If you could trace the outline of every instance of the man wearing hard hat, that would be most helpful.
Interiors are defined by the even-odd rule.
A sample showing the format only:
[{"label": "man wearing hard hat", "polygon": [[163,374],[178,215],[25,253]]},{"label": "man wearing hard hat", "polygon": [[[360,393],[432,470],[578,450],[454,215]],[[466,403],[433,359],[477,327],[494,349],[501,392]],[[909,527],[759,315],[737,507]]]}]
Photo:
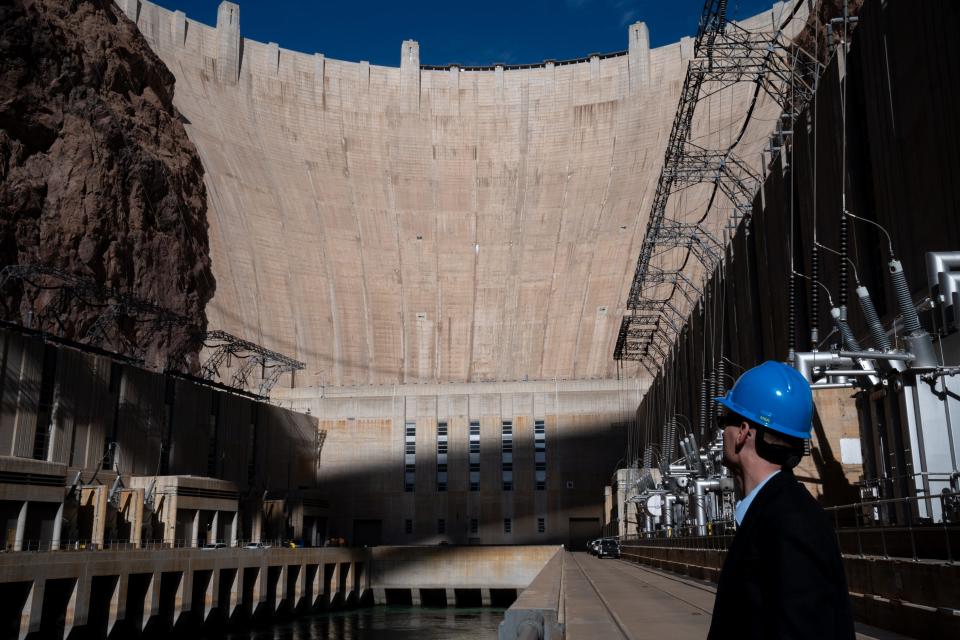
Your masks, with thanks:
[{"label": "man wearing hard hat", "polygon": [[834,532],[822,508],[791,472],[803,455],[805,441],[811,438],[813,402],[809,384],[794,368],[770,360],[744,373],[725,397],[714,399],[724,408],[717,420],[723,431],[724,465],[732,471],[742,495],[734,513],[738,528],[727,554],[718,584],[709,638],[796,638],[811,639],[854,638],[854,627],[842,561]]}]

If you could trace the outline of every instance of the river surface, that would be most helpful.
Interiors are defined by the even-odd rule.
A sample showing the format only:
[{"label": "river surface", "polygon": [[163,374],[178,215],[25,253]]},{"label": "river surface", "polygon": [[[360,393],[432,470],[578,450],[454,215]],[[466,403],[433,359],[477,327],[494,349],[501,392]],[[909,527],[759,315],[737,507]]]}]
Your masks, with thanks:
[{"label": "river surface", "polygon": [[468,640],[493,640],[497,638],[497,629],[505,610],[496,608],[431,608],[396,606],[376,606],[345,611],[304,616],[288,621],[242,631],[232,630],[216,636],[207,636],[211,640],[215,637],[233,640]]}]

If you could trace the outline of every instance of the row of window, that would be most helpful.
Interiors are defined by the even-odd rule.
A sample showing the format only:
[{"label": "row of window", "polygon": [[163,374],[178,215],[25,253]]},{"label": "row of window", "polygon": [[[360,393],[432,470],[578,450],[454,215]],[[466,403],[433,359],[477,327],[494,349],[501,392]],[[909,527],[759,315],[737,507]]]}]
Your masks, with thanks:
[{"label": "row of window", "polygon": [[534,431],[535,457],[535,490],[545,490],[546,486],[546,441],[545,424],[544,420],[535,420]]},{"label": "row of window", "polygon": [[416,443],[416,424],[408,421],[405,425],[404,474],[404,491],[409,492],[414,491],[415,481],[415,465]]},{"label": "row of window", "polygon": [[469,479],[470,491],[479,491],[480,487],[480,424],[478,420],[471,420],[469,424]]},{"label": "row of window", "polygon": [[[512,491],[513,487],[513,470],[512,466],[513,444],[512,420],[503,420],[501,424],[501,456],[502,478],[502,487],[504,491]],[[509,533],[507,522],[505,520],[505,533]]]},{"label": "row of window", "polygon": [[436,481],[437,485],[437,491],[442,492],[447,490],[448,473],[447,468],[448,442],[448,423],[444,421],[438,423],[437,432],[437,477]]},{"label": "row of window", "polygon": [[[479,532],[479,521],[475,518],[471,518],[469,522],[469,533],[476,536]],[[512,518],[503,518],[503,532],[507,534],[512,533]],[[413,519],[406,519],[404,522],[404,530],[405,534],[414,534]],[[437,534],[446,534],[446,519],[438,519],[436,530]],[[539,517],[537,520],[537,533],[546,533],[545,518]]]},{"label": "row of window", "polygon": [[[501,472],[502,490],[513,491],[513,420],[503,420],[501,424]],[[438,492],[446,492],[448,487],[448,449],[449,443],[448,422],[440,421],[437,426],[436,445],[436,484]],[[468,454],[470,491],[480,491],[480,420],[471,420],[469,424],[469,445]],[[416,422],[405,422],[404,458],[404,492],[413,492],[415,488]],[[535,453],[535,490],[546,490],[546,453],[545,420],[535,420],[534,431]]]}]

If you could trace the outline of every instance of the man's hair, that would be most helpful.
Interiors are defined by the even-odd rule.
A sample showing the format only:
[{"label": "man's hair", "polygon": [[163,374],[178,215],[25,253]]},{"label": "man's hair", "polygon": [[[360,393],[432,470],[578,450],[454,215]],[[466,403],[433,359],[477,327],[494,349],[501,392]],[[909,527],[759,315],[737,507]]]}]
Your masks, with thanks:
[{"label": "man's hair", "polygon": [[753,424],[751,425],[757,430],[756,451],[760,457],[772,463],[777,464],[786,469],[792,469],[798,465],[805,452],[804,440],[773,431],[768,428]]},{"label": "man's hair", "polygon": [[731,417],[735,417],[746,423],[757,432],[756,443],[756,450],[758,455],[769,462],[779,465],[785,469],[792,469],[798,465],[805,452],[805,440],[787,435],[775,431],[739,414],[732,414]]}]

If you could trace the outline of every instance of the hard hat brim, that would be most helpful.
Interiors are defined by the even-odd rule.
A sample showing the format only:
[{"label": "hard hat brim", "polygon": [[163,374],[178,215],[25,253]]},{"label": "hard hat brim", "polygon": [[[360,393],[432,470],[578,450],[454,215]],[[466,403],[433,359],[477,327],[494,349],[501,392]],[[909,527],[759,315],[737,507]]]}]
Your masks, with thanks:
[{"label": "hard hat brim", "polygon": [[754,412],[731,401],[728,396],[714,397],[713,400],[722,406],[735,413],[744,417],[758,425],[776,432],[792,437],[805,440],[811,439],[812,435],[810,432],[804,432],[786,428],[775,422],[762,419]]}]

